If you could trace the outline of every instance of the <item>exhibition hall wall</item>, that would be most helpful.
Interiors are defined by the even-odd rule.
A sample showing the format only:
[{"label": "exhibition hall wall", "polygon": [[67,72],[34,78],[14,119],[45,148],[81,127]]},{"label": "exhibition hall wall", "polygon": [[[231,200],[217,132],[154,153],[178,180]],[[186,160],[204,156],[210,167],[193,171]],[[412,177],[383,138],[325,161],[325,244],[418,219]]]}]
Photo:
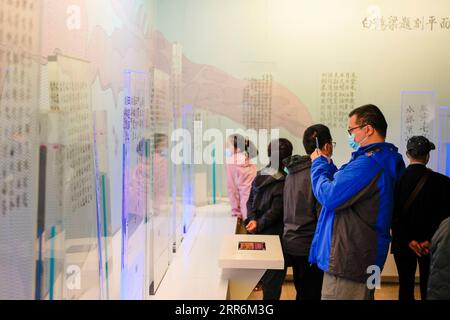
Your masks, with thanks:
[{"label": "exhibition hall wall", "polygon": [[[437,144],[429,167],[450,176],[450,6],[447,0],[418,1],[356,0],[337,1],[272,0],[0,0],[0,299],[144,299],[156,292],[183,238],[189,231],[197,207],[227,201],[226,175],[222,161],[227,130],[254,130],[259,133],[279,129],[278,135],[293,141],[295,153],[303,154],[302,137],[305,128],[317,122],[330,127],[336,145],[334,159],[339,166],[348,161],[352,152],[347,145],[347,118],[351,110],[364,104],[377,104],[386,116],[389,126],[388,139],[404,154],[407,139],[413,135],[424,135]],[[181,146],[183,160],[188,155],[211,155],[213,160],[172,162],[174,152]],[[265,155],[267,141],[256,135],[255,143]],[[258,167],[268,164],[259,160]]]}]

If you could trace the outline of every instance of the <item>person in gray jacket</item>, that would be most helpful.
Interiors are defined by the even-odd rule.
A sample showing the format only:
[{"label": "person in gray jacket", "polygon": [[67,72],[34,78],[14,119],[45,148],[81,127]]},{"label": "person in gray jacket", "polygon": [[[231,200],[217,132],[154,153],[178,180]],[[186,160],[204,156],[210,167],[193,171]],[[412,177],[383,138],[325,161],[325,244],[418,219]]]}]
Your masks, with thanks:
[{"label": "person in gray jacket", "polygon": [[427,299],[430,300],[450,300],[450,218],[443,221],[432,239],[431,246],[431,265],[429,279]]},{"label": "person in gray jacket", "polygon": [[323,272],[314,264],[308,263],[309,252],[314,235],[320,211],[320,206],[313,193],[311,183],[311,160],[310,155],[314,152],[318,145],[322,152],[331,158],[333,149],[333,143],[329,128],[321,124],[317,124],[308,128],[304,133],[303,143],[307,156],[294,155],[284,161],[287,175],[284,188],[284,231],[282,241],[285,255],[286,264],[292,266],[294,282],[297,293],[296,300],[321,300],[321,293],[323,277]]}]

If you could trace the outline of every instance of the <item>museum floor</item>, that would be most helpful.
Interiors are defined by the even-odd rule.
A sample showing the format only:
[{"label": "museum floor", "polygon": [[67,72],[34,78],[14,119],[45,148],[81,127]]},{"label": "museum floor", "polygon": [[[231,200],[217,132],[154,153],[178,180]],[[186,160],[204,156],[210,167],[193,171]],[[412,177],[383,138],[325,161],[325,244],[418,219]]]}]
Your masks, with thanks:
[{"label": "museum floor", "polygon": [[[377,300],[398,300],[398,284],[386,283],[388,284],[383,284],[381,289],[376,291],[375,298]],[[295,287],[292,281],[286,281],[283,287],[281,298],[281,300],[294,300],[296,295]],[[251,300],[262,300],[262,291],[253,291],[253,292],[248,299]],[[419,286],[416,285],[415,296],[418,301],[420,298],[420,291]]]}]

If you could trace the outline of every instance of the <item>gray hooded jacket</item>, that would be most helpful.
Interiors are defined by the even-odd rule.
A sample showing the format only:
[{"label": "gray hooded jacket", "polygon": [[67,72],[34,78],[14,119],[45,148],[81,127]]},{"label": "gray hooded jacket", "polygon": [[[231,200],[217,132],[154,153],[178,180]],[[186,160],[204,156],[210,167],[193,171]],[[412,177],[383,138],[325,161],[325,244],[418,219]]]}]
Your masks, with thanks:
[{"label": "gray hooded jacket", "polygon": [[448,218],[442,222],[438,230],[432,239],[431,250],[431,262],[427,300],[450,300],[450,218]]},{"label": "gray hooded jacket", "polygon": [[285,253],[295,256],[308,256],[310,248],[314,235],[320,211],[320,206],[313,193],[311,183],[311,160],[309,156],[303,156],[295,155],[285,160],[284,163],[288,172],[285,183],[284,190],[284,222],[283,245]]}]

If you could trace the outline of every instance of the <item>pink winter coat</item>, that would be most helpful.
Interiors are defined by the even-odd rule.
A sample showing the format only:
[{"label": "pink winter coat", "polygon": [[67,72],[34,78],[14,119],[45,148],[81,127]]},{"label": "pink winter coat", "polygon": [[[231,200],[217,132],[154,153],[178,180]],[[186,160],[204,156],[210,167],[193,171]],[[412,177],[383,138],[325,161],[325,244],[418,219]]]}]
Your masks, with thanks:
[{"label": "pink winter coat", "polygon": [[257,173],[257,167],[248,160],[244,153],[236,153],[226,159],[227,186],[229,198],[232,210],[232,215],[241,217],[245,220],[247,217],[247,203],[251,190],[252,183]]}]

